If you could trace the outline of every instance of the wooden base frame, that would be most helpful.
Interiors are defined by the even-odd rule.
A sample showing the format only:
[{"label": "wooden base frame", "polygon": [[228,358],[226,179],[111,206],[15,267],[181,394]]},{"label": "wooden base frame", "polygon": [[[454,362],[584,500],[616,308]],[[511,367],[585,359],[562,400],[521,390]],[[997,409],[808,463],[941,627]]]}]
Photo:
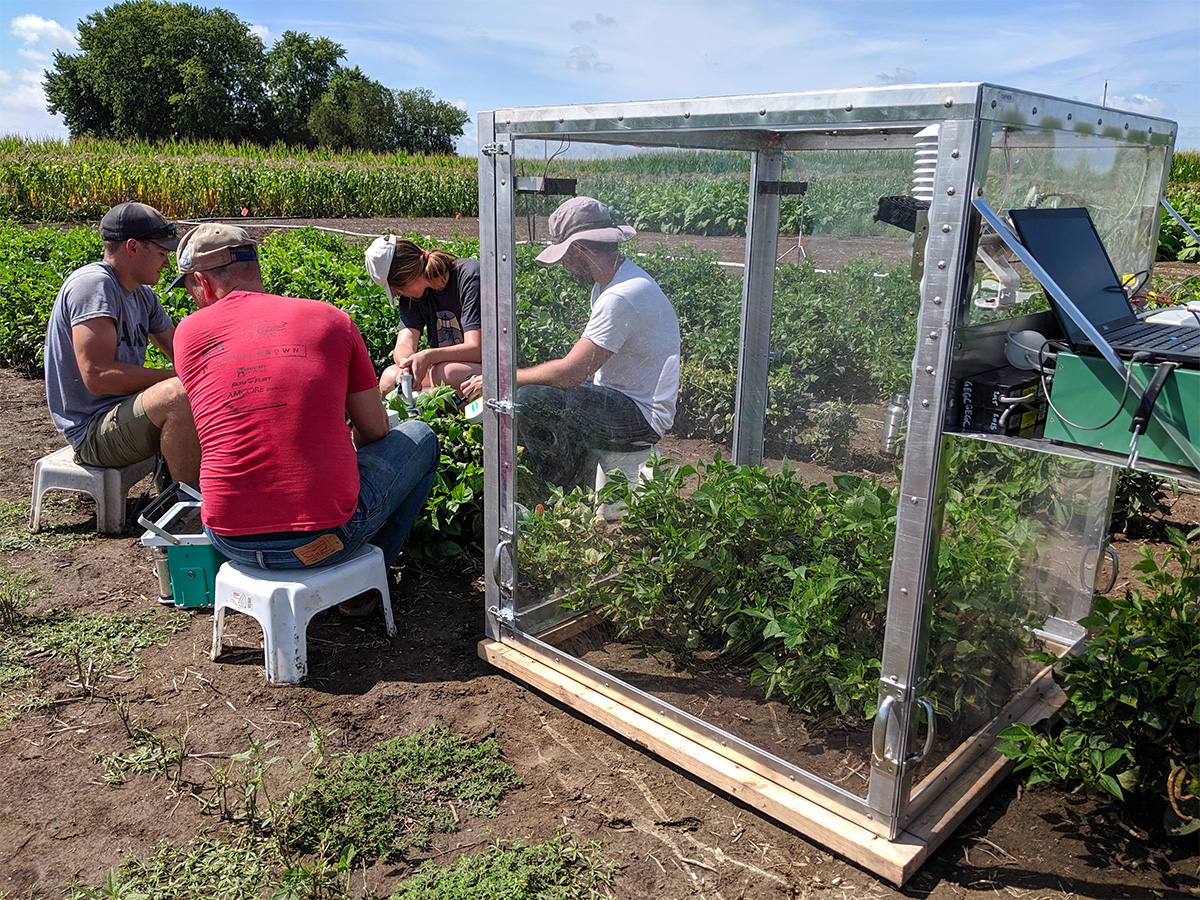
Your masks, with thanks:
[{"label": "wooden base frame", "polygon": [[[479,656],[533,688],[550,696],[812,840],[900,887],[1011,769],[1013,763],[991,747],[957,775],[895,841],[890,841],[833,811],[796,784],[774,778],[730,747],[717,746],[711,739],[674,722],[651,718],[580,681],[571,674],[531,657],[519,647],[486,638],[478,643]],[[1035,697],[1021,719],[1029,724],[1055,714],[1065,698],[1050,679],[1044,679],[1041,692]]]}]

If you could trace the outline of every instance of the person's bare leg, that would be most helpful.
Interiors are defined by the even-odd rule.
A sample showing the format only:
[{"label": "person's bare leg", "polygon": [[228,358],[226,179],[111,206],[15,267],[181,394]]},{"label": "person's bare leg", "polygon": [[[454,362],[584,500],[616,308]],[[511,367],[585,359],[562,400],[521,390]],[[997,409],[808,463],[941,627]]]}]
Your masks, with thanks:
[{"label": "person's bare leg", "polygon": [[400,379],[400,374],[398,366],[392,365],[384,369],[380,377],[379,387],[381,394],[386,395],[396,388]]},{"label": "person's bare leg", "polygon": [[469,378],[482,372],[481,364],[458,362],[438,363],[430,369],[433,383],[450,385],[456,392],[460,392],[462,383]]},{"label": "person's bare leg", "polygon": [[149,387],[142,393],[142,406],[149,420],[161,429],[160,448],[174,479],[181,482],[194,482],[199,478],[200,458],[200,448],[195,425],[186,393],[178,378],[172,378]]}]

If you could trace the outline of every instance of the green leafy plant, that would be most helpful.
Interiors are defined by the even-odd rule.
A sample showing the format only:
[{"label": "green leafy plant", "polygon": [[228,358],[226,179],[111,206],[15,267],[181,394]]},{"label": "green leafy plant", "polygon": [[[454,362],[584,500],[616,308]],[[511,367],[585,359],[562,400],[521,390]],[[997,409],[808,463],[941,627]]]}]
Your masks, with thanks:
[{"label": "green leafy plant", "polygon": [[1117,472],[1115,492],[1110,527],[1113,532],[1143,536],[1153,533],[1165,514],[1169,512],[1167,483],[1162,478],[1147,472],[1122,469]]},{"label": "green leafy plant", "polygon": [[518,543],[518,569],[521,579],[520,590],[542,596],[565,593],[603,575],[608,556],[608,524],[597,512],[600,502],[616,502],[617,497],[628,498],[628,484],[615,482],[602,499],[577,487],[566,493],[561,487],[549,486],[547,499],[535,504],[532,509],[518,508],[517,522],[520,536]]},{"label": "green leafy plant", "polygon": [[479,854],[461,857],[453,866],[443,867],[424,863],[417,873],[401,882],[391,896],[391,900],[475,900],[482,897],[494,897],[506,900],[590,900],[608,895],[602,890],[612,883],[617,864],[602,857],[598,843],[580,844],[561,832],[550,840],[536,845],[516,841],[507,845],[496,841]]},{"label": "green leafy plant", "polygon": [[379,743],[372,750],[342,757],[315,772],[313,778],[289,799],[285,841],[292,852],[305,853],[334,850],[353,844],[364,859],[395,860],[408,848],[425,846],[431,833],[455,831],[458,826],[457,807],[474,815],[495,816],[497,799],[520,781],[501,758],[495,737],[472,743],[463,736],[434,725],[416,734]]},{"label": "green leafy plant", "polygon": [[[86,696],[94,693],[102,677],[108,674],[134,674],[141,668],[141,651],[160,642],[170,634],[190,627],[190,619],[179,617],[164,619],[150,611],[137,616],[89,614],[77,615],[61,611],[52,611],[42,616],[22,616],[13,630],[0,629],[0,659],[8,661],[0,669],[0,685],[6,681],[36,685],[35,669],[27,663],[35,656],[46,655],[68,661],[74,668],[74,679],[67,683]],[[22,709],[37,708],[36,697],[26,696],[7,708],[6,716],[12,717]]]},{"label": "green leafy plant", "polygon": [[[1001,752],[1018,761],[1017,769],[1030,771],[1030,781],[1076,782],[1123,800],[1156,796],[1162,801],[1197,795],[1200,777],[1200,558],[1191,545],[1200,538],[1200,528],[1188,534],[1170,526],[1167,530],[1171,546],[1159,560],[1148,547],[1142,550],[1143,559],[1134,566],[1145,589],[1130,589],[1123,598],[1096,597],[1093,614],[1080,622],[1092,632],[1081,655],[1065,658],[1055,676],[1068,697],[1059,725],[1048,728],[1016,725],[1002,732]],[[1200,817],[1193,814],[1191,820],[1178,822],[1182,833],[1200,829]],[[1038,660],[1054,662],[1048,654],[1037,654]]]},{"label": "green leafy plant", "polygon": [[[414,524],[406,541],[405,552],[410,558],[436,561],[460,555],[468,544],[482,540],[484,471],[483,462],[483,430],[481,425],[468,423],[457,409],[452,388],[442,385],[416,396],[417,416],[434,431],[438,438],[441,456],[429,498],[421,515]],[[402,397],[397,397],[389,403],[402,417],[408,414]]]},{"label": "green leafy plant", "polygon": [[144,862],[130,857],[109,874],[103,884],[93,888],[85,887],[73,879],[64,893],[66,900],[175,900],[180,898],[211,897],[226,900],[259,900],[261,888],[268,882],[268,874],[276,860],[269,845],[234,838],[222,840],[202,832],[186,845],[163,844],[158,846],[150,858]]}]

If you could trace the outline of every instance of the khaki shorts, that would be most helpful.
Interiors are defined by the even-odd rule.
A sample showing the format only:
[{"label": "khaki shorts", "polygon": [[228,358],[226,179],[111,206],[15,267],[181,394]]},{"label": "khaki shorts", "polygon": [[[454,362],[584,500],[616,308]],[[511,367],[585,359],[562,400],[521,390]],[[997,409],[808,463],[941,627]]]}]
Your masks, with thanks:
[{"label": "khaki shorts", "polygon": [[105,467],[121,467],[133,464],[156,455],[159,451],[161,430],[151,422],[144,412],[141,393],[128,398],[105,412],[96,414],[90,421],[84,439],[75,450],[75,460],[82,464]]}]

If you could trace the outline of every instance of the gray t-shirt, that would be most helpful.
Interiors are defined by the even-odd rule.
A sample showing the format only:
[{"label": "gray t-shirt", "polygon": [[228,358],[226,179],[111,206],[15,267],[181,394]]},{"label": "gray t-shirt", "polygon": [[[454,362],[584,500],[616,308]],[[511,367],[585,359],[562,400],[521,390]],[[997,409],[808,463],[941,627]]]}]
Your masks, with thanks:
[{"label": "gray t-shirt", "polygon": [[55,300],[49,319],[45,343],[45,365],[47,401],[55,427],[74,448],[84,439],[90,418],[122,402],[126,396],[92,394],[84,385],[75,356],[72,338],[72,327],[93,318],[108,317],[116,322],[117,338],[116,361],[143,367],[150,335],[166,331],[173,323],[152,289],[143,285],[130,292],[120,282],[110,264],[99,262],[82,266],[67,277]]}]

